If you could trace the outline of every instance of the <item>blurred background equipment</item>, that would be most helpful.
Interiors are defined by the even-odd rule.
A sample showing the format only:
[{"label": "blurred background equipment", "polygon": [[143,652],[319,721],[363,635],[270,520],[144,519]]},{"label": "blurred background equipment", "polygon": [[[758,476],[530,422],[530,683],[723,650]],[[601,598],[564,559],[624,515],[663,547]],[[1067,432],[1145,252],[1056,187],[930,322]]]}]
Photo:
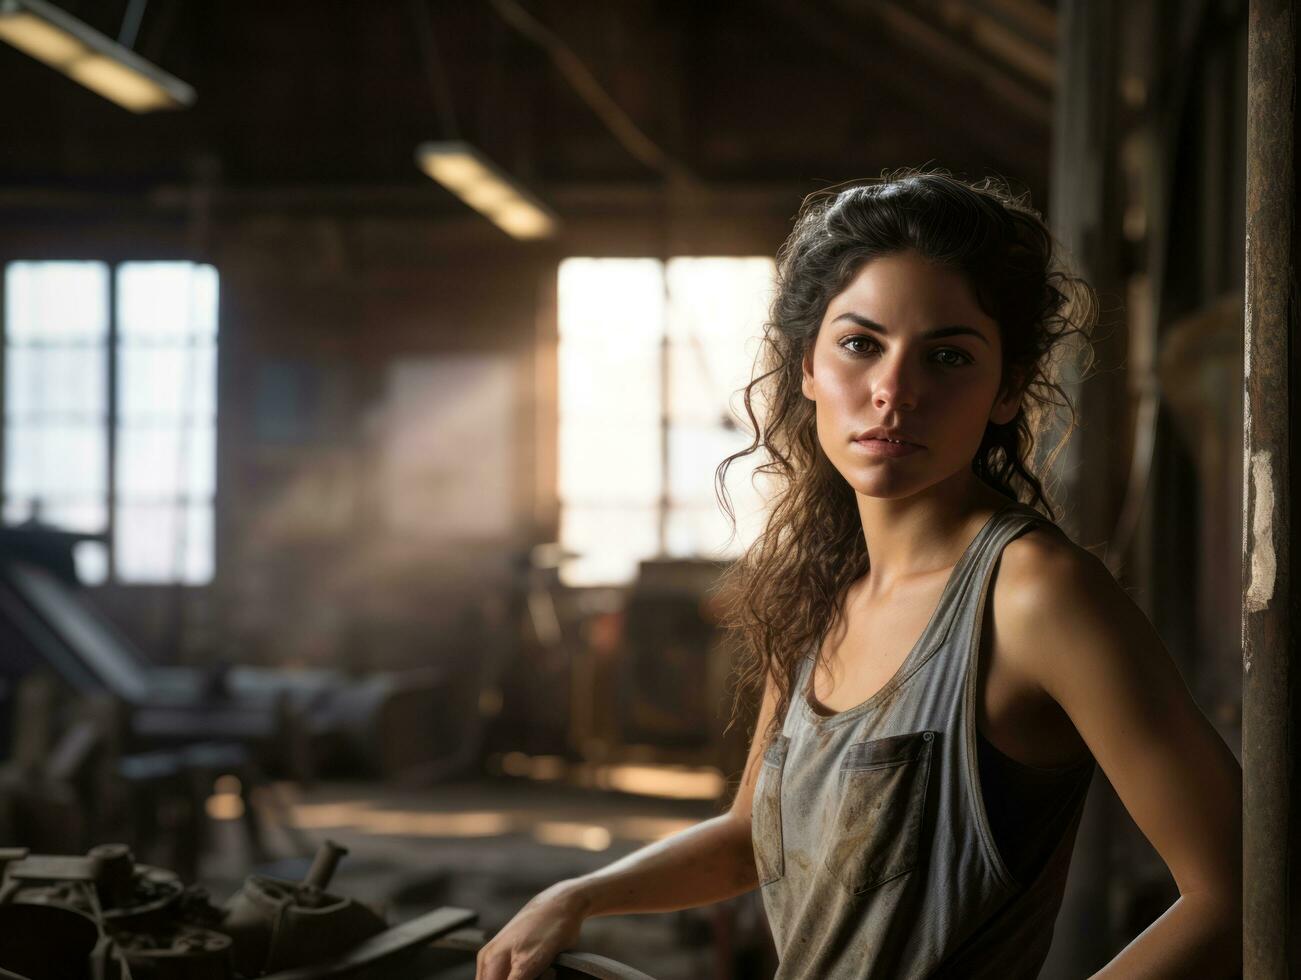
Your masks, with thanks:
[{"label": "blurred background equipment", "polygon": [[718,707],[725,703],[727,674],[730,665],[717,626],[708,610],[708,593],[718,574],[717,564],[679,559],[641,562],[636,584],[627,596],[623,622],[623,645],[617,661],[620,669],[614,700],[619,727],[610,734],[620,742],[656,746],[668,758],[675,749],[688,754],[692,749],[700,763],[721,758],[722,727],[718,718]]},{"label": "blurred background equipment", "polygon": [[247,746],[266,771],[304,781],[322,768],[398,778],[437,765],[443,732],[434,723],[446,681],[434,668],[407,671],[400,676],[372,673],[358,680],[336,671],[274,671],[213,662],[205,668],[153,667],[118,629],[80,594],[71,547],[90,537],[30,525],[0,529],[0,626],[9,654],[3,667],[6,686],[14,685],[28,672],[41,665],[60,678],[68,689],[82,695],[106,695],[125,705],[128,749],[224,740]]}]

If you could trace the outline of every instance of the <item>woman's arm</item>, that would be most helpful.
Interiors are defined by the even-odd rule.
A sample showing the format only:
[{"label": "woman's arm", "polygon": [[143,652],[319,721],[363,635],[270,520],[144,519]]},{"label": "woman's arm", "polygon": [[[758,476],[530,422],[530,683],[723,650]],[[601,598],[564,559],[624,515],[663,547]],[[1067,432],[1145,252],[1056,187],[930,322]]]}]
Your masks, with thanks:
[{"label": "woman's arm", "polygon": [[728,812],[646,846],[594,872],[557,883],[533,898],[478,952],[476,980],[528,980],[542,973],[557,953],[576,944],[581,924],[587,918],[611,914],[670,911],[709,904],[749,891],[758,885],[751,838],[750,819],[754,788],[761,765],[762,734],[775,709],[775,693],[771,678],[767,683],[741,783]]},{"label": "woman's arm", "polygon": [[532,898],[477,954],[475,980],[530,980],[542,974],[558,953],[577,945],[583,920],[609,914],[676,910],[718,901],[756,887],[757,877],[747,826],[730,814],[723,814],[649,845],[593,873],[553,885]]},{"label": "woman's arm", "polygon": [[1214,978],[1240,975],[1242,950],[1242,778],[1239,763],[1196,704],[1152,625],[1097,558],[1061,538],[1032,534],[1012,541],[1004,551],[1000,578],[1006,580],[994,599],[998,649],[1010,665],[1036,682],[1066,711],[1134,820],[1168,866],[1181,897],[1095,977],[1100,978]]},{"label": "woman's arm", "polygon": [[753,889],[758,883],[748,823],[729,813],[705,821],[646,846],[601,869],[561,884],[584,919],[603,915],[673,911],[721,901]]}]

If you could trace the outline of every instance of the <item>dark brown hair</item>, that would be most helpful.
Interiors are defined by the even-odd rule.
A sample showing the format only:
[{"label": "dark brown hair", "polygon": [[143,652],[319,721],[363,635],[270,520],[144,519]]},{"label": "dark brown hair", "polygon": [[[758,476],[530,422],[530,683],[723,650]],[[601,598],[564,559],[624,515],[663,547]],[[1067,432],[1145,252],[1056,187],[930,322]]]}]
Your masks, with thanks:
[{"label": "dark brown hair", "polygon": [[[800,659],[833,623],[849,585],[867,571],[867,553],[854,491],[826,457],[817,438],[814,404],[802,394],[802,358],[814,342],[829,302],[847,286],[865,262],[911,248],[933,263],[963,273],[983,311],[999,324],[1003,353],[1003,385],[1022,389],[1022,410],[1006,425],[988,424],[971,469],[989,486],[1056,519],[1055,509],[1040,474],[1050,469],[1076,424],[1075,410],[1061,383],[1063,366],[1072,362],[1081,378],[1092,364],[1091,333],[1097,318],[1097,298],[1088,283],[1059,264],[1057,244],[1026,195],[1014,195],[1005,183],[991,178],[972,184],[943,173],[908,170],[857,185],[813,194],[804,201],[792,232],[777,254],[777,282],[756,374],[744,390],[744,405],[754,435],[750,446],[724,459],[715,473],[718,498],[735,529],[735,516],[724,482],[730,464],[753,453],[765,454],[755,472],[767,475],[773,488],[764,531],[723,576],[718,588],[725,622],[742,648],[730,729],[743,708],[756,705],[769,672],[778,688],[777,710],[764,740],[778,731],[790,702]],[[1034,460],[1036,441],[1059,422],[1060,408],[1070,414],[1053,449],[1041,463]]]}]

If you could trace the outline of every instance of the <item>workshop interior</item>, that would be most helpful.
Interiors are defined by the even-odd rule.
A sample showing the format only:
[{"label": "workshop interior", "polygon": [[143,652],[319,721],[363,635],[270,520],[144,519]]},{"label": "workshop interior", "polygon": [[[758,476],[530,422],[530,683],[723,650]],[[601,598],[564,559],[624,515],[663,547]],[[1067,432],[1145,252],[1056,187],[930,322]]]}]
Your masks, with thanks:
[{"label": "workshop interior", "polygon": [[[722,812],[740,780],[754,714],[733,716],[738,649],[720,622],[719,577],[757,535],[765,512],[765,475],[748,456],[726,473],[735,525],[718,501],[716,467],[752,440],[741,395],[756,366],[780,246],[807,195],[911,166],[1003,180],[1026,195],[1101,298],[1094,373],[1070,382],[1082,424],[1056,465],[1064,528],[1108,565],[1156,626],[1201,708],[1240,758],[1243,741],[1241,590],[1250,5],[1244,0],[753,0],[377,0],[361,3],[182,0],[0,0],[0,378],[0,976],[26,978],[474,978],[476,950],[536,892]],[[1145,929],[1179,894],[1169,872],[1101,777],[1091,788],[1044,979],[1088,976]],[[701,909],[592,919],[549,976],[732,980],[771,978],[777,961],[757,892]]]}]

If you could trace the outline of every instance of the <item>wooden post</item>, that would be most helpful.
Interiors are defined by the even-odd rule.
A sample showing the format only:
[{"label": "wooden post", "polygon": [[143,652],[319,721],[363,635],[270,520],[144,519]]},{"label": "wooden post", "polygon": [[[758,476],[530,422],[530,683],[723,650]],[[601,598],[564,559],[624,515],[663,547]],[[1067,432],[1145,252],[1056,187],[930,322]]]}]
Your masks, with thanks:
[{"label": "wooden post", "polygon": [[1249,0],[1246,195],[1246,304],[1244,360],[1243,574],[1242,629],[1244,684],[1244,978],[1258,980],[1301,976],[1301,833],[1301,774],[1297,773],[1301,666],[1298,658],[1293,564],[1297,527],[1291,490],[1299,427],[1292,424],[1289,409],[1298,395],[1299,334],[1295,218],[1296,10],[1292,0]]},{"label": "wooden post", "polygon": [[[1066,259],[1105,297],[1114,297],[1120,289],[1119,260],[1122,242],[1115,147],[1118,122],[1116,82],[1122,7],[1118,0],[1062,0],[1058,7],[1059,44],[1049,218],[1054,235],[1067,249]],[[1100,371],[1090,378],[1066,377],[1082,423],[1058,460],[1062,479],[1062,525],[1073,538],[1086,547],[1104,544],[1115,516],[1112,472],[1125,464],[1114,452],[1118,407],[1124,404],[1124,375],[1112,368],[1121,361],[1125,332],[1109,319],[1101,332],[1112,336],[1095,345]],[[1043,976],[1085,976],[1097,971],[1117,950],[1111,896],[1116,820],[1123,808],[1108,780],[1094,780],[1076,838],[1076,860],[1072,862],[1053,944],[1043,970]],[[1044,442],[1054,446],[1059,435],[1055,430]]]}]

